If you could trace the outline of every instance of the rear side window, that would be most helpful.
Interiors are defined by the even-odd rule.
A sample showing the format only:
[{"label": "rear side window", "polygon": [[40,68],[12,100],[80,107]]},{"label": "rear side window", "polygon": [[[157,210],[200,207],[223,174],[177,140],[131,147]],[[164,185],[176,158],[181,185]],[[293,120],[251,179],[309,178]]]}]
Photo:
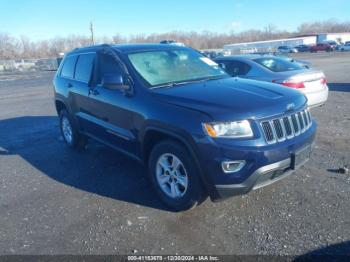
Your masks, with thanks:
[{"label": "rear side window", "polygon": [[95,58],[95,54],[91,53],[92,54],[83,54],[79,56],[78,61],[76,67],[75,75],[75,79],[81,81],[85,82],[89,82],[90,80],[94,62]]},{"label": "rear side window", "polygon": [[266,58],[262,58],[254,59],[253,61],[274,72],[279,72],[292,71],[296,70],[305,69],[301,64],[294,62],[290,61],[286,59],[274,57],[264,57]]},{"label": "rear side window", "polygon": [[63,77],[72,78],[74,77],[74,70],[77,58],[77,56],[68,56],[70,57],[66,57],[64,61],[63,67],[61,72],[61,76]]},{"label": "rear side window", "polygon": [[239,76],[245,76],[249,72],[251,68],[248,64],[238,61],[229,61],[225,62],[220,63],[224,65],[224,67],[225,71],[230,75],[234,77]]}]

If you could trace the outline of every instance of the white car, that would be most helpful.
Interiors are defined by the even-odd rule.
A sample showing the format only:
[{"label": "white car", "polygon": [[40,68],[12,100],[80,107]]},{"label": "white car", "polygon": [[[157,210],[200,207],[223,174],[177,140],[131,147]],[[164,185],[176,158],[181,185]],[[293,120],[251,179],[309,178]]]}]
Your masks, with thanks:
[{"label": "white car", "polygon": [[350,51],[350,42],[347,42],[346,44],[339,47],[339,50],[342,51]]},{"label": "white car", "polygon": [[328,98],[329,89],[327,85],[326,77],[322,71],[312,69],[310,66],[305,65],[305,63],[288,58],[275,56],[263,55],[241,55],[237,56],[220,57],[214,60],[232,77],[238,77],[262,81],[271,82],[285,86],[287,88],[293,88],[303,93],[307,97],[309,107],[315,107],[325,104]]}]

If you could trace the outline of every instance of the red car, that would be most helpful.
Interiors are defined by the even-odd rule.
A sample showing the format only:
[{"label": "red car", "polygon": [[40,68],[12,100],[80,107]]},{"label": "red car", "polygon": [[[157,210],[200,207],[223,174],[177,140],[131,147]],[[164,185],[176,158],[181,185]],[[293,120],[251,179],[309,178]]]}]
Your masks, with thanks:
[{"label": "red car", "polygon": [[310,50],[310,52],[327,51],[326,52],[334,51],[333,47],[330,44],[326,43],[320,43],[316,45],[311,47]]}]

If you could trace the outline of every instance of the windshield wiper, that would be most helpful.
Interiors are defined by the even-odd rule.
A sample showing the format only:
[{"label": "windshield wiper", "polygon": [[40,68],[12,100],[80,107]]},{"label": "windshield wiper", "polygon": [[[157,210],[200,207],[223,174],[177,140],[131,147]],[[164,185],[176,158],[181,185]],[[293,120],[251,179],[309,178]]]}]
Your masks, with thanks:
[{"label": "windshield wiper", "polygon": [[217,80],[229,77],[227,76],[214,76],[212,77],[207,78],[204,80]]},{"label": "windshield wiper", "polygon": [[163,88],[169,88],[182,85],[193,83],[208,81],[212,80],[216,80],[224,78],[226,76],[213,76],[211,77],[207,77],[196,79],[177,82],[172,82],[156,86],[155,86],[150,89]]}]

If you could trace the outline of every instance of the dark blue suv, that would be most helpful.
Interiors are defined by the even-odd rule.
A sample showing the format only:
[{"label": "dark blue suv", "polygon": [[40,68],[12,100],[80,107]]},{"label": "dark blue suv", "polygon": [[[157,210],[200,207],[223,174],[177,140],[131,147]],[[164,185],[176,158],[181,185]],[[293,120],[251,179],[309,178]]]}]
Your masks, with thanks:
[{"label": "dark blue suv", "polygon": [[175,210],[184,210],[194,207],[210,196],[213,201],[236,195],[244,194],[284,178],[306,162],[310,156],[316,131],[316,125],[307,107],[307,99],[300,92],[274,84],[234,78],[230,77],[214,62],[193,49],[163,44],[144,44],[140,45],[102,45],[77,49],[67,54],[62,62],[54,80],[55,101],[63,137],[68,146],[72,148],[84,148],[89,138],[99,141],[147,165],[150,181],[163,202]]}]

